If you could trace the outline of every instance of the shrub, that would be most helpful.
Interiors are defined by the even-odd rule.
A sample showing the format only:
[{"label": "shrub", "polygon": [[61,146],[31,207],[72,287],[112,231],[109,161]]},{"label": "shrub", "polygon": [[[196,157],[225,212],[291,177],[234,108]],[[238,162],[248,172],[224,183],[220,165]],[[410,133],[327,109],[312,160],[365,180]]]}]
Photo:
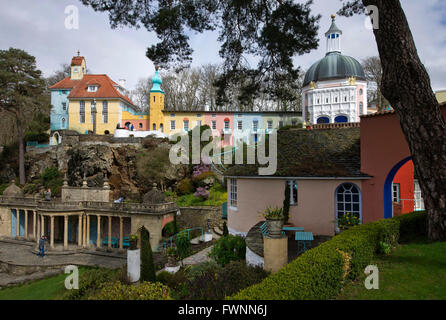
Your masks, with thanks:
[{"label": "shrub", "polygon": [[226,221],[224,221],[223,226],[223,236],[225,236],[229,235],[229,233]]},{"label": "shrub", "polygon": [[106,283],[98,293],[88,299],[91,300],[166,300],[170,299],[170,291],[168,287],[160,283],[144,282],[140,284],[136,285],[125,285],[118,281]]},{"label": "shrub", "polygon": [[30,131],[25,134],[25,139],[24,137],[25,142],[31,142],[36,141],[39,143],[48,143],[49,139],[49,135],[48,134],[43,132],[42,133],[32,132],[34,131]]},{"label": "shrub", "polygon": [[140,230],[141,234],[141,273],[140,277],[141,281],[149,281],[154,282],[156,281],[155,268],[153,259],[153,255],[150,243],[149,233],[143,225]]},{"label": "shrub", "polygon": [[171,297],[175,299],[180,299],[188,295],[188,291],[186,283],[188,279],[187,276],[188,274],[182,268],[181,270],[173,274],[166,271],[163,271],[157,274],[157,281],[167,286],[171,289]]},{"label": "shrub", "polygon": [[193,278],[199,277],[205,274],[205,273],[212,272],[214,273],[219,271],[222,267],[213,260],[209,260],[192,266],[189,271],[186,277],[190,280],[195,279]]},{"label": "shrub", "polygon": [[46,188],[51,188],[52,196],[59,196],[61,192],[61,188],[63,183],[62,175],[56,167],[52,166],[45,169],[40,176],[41,181],[42,185]]},{"label": "shrub", "polygon": [[176,220],[176,214],[174,217],[174,221],[172,221],[166,224],[163,229],[163,235],[167,237],[169,237],[177,233],[178,227],[178,226],[175,220]]},{"label": "shrub", "polygon": [[[194,276],[189,278],[187,282],[187,295],[183,298],[190,299],[210,300],[223,299],[229,295],[235,294],[242,289],[248,286],[256,284],[263,280],[268,274],[268,273],[259,267],[255,267],[247,266],[244,261],[234,261],[221,268],[207,264],[199,267],[201,270],[195,270]],[[192,268],[189,273],[193,272]]]},{"label": "shrub", "polygon": [[276,273],[268,277],[260,283],[243,290],[230,298],[239,300],[260,299],[280,300],[295,299],[333,299],[338,295],[346,278],[356,279],[370,262],[375,254],[381,252],[381,243],[385,243],[389,248],[397,244],[400,234],[406,235],[413,231],[421,232],[420,226],[425,220],[425,213],[412,213],[407,215],[389,219],[385,219],[357,226],[343,232],[317,247],[307,251],[292,262]]},{"label": "shrub", "polygon": [[394,219],[400,222],[400,241],[404,242],[417,237],[427,237],[427,214],[423,210],[418,212],[415,212],[408,214],[403,215],[393,218]]},{"label": "shrub", "polygon": [[209,191],[207,190],[203,187],[198,187],[195,193],[194,192],[194,196],[202,199],[207,199],[209,196]]},{"label": "shrub", "polygon": [[187,178],[185,178],[178,183],[177,188],[176,190],[178,195],[185,195],[190,194],[194,192],[194,187],[192,182],[191,179]]},{"label": "shrub", "polygon": [[183,233],[179,233],[175,238],[175,243],[176,251],[178,259],[182,260],[188,256],[190,252],[191,246],[190,241],[186,233],[184,231]]},{"label": "shrub", "polygon": [[119,270],[115,270],[103,268],[93,268],[95,269],[90,269],[82,273],[79,278],[79,290],[70,290],[65,293],[63,299],[70,300],[81,300],[86,299],[90,296],[95,294],[106,282],[114,281],[118,280],[120,274]]},{"label": "shrub", "polygon": [[228,235],[217,240],[214,245],[209,255],[220,265],[223,266],[227,264],[232,261],[243,260],[245,259],[246,247],[245,239],[243,237],[237,236]]}]

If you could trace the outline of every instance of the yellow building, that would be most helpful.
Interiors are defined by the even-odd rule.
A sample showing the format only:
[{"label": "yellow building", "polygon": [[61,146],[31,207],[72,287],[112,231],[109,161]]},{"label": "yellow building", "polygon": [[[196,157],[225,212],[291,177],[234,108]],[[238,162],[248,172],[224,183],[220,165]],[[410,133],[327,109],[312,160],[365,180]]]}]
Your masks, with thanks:
[{"label": "yellow building", "polygon": [[[57,93],[59,90],[62,95],[67,94],[68,106],[62,107],[68,118],[64,121],[69,124],[62,128],[76,131],[83,134],[91,132],[98,134],[113,134],[116,128],[133,125],[135,130],[147,130],[149,115],[137,112],[137,108],[131,100],[126,95],[124,87],[110,79],[107,75],[103,74],[99,75],[91,75],[86,72],[86,64],[85,57],[78,56],[73,58],[71,64],[71,75],[50,87],[53,94],[52,99],[53,109],[57,109]],[[51,120],[56,119],[56,111]],[[61,122],[58,119],[53,122]],[[59,112],[64,117],[63,113]]]},{"label": "yellow building", "polygon": [[156,69],[154,77],[152,79],[152,83],[153,85],[150,91],[150,130],[154,131],[158,130],[158,131],[167,133],[166,126],[164,122],[164,117],[163,113],[164,107],[164,92],[161,88],[162,80],[159,75],[158,68],[156,65],[155,69]]}]

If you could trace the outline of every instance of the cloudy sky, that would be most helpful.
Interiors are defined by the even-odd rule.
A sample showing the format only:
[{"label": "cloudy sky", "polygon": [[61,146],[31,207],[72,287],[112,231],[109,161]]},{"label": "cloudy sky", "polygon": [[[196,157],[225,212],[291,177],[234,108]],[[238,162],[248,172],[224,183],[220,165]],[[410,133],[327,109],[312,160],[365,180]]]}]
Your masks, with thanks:
[{"label": "cloudy sky", "polygon": [[[120,28],[111,30],[107,13],[97,13],[75,0],[0,0],[0,50],[12,47],[23,49],[37,58],[38,68],[42,70],[45,76],[51,75],[63,63],[68,63],[78,50],[86,57],[88,69],[93,73],[107,74],[116,81],[122,78],[127,79],[127,88],[132,89],[139,78],[151,76],[154,71],[154,64],[144,56],[148,46],[157,42],[156,36],[143,29]],[[429,71],[434,90],[446,89],[446,0],[401,0],[414,36],[421,59]],[[359,16],[350,18],[338,17],[337,24],[344,32],[342,45],[343,53],[354,57],[360,61],[369,56],[378,55],[373,32],[365,27],[365,17]],[[322,15],[319,32],[321,37],[319,48],[306,55],[295,58],[295,64],[307,69],[325,54],[325,41],[321,38],[330,25],[330,15],[340,9],[340,0],[314,0],[313,11]],[[194,50],[193,65],[221,62],[218,54],[219,46],[214,33],[191,35],[192,46]],[[69,30],[65,28],[66,17],[65,10],[68,5],[75,5],[79,10],[79,30]]]}]

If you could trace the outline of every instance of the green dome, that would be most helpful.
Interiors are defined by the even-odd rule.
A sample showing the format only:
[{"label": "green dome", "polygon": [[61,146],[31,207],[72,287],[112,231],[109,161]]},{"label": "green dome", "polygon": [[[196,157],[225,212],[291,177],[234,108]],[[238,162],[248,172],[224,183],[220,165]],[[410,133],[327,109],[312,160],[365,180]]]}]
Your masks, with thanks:
[{"label": "green dome", "polygon": [[329,52],[324,58],[312,65],[306,74],[303,85],[305,86],[312,82],[334,79],[343,79],[351,77],[355,77],[360,80],[365,80],[365,76],[364,71],[360,63],[355,59],[351,57],[342,55],[338,52]]}]

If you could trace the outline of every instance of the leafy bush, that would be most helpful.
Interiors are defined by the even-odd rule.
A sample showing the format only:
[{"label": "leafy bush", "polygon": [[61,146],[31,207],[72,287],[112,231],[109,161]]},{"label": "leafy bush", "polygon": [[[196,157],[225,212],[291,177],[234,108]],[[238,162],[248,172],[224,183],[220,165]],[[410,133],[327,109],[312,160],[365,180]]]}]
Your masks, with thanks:
[{"label": "leafy bush", "polygon": [[190,178],[185,178],[178,183],[177,188],[176,190],[178,195],[185,195],[190,194],[194,192],[194,186]]},{"label": "leafy bush", "polygon": [[166,271],[163,271],[157,274],[157,281],[165,285],[171,289],[171,297],[175,299],[179,299],[183,297],[187,296],[188,292],[187,288],[186,283],[188,279],[187,276],[188,274],[182,269],[174,274]]},{"label": "leafy bush", "polygon": [[206,171],[208,172],[204,172],[196,176],[194,176],[192,180],[195,185],[199,187],[204,187],[209,188],[213,186],[216,181],[216,179],[215,174],[211,171]]},{"label": "leafy bush", "polygon": [[391,248],[390,245],[385,242],[381,241],[380,240],[379,247],[380,247],[379,252],[383,254],[387,255],[391,252]]},{"label": "leafy bush", "polygon": [[194,192],[194,196],[202,199],[208,199],[209,195],[209,191],[207,190],[203,187],[198,187],[195,193]]},{"label": "leafy bush", "polygon": [[186,233],[179,233],[175,238],[175,243],[176,251],[178,259],[182,260],[182,259],[186,258],[189,254],[191,249],[191,246],[190,241]]},{"label": "leafy bush", "polygon": [[177,233],[178,229],[178,225],[177,225],[176,221],[171,221],[164,226],[163,231],[163,235],[167,237],[169,237]]},{"label": "leafy bush", "polygon": [[36,141],[39,143],[48,143],[49,139],[49,135],[48,134],[43,132],[39,133],[31,131],[25,134],[25,139],[24,137],[25,142],[31,142]]},{"label": "leafy bush", "polygon": [[402,215],[394,218],[392,218],[400,222],[400,241],[405,242],[409,240],[409,239],[413,239],[417,237],[427,237],[427,216],[426,212],[422,211]]},{"label": "leafy bush", "polygon": [[23,188],[23,192],[26,194],[35,194],[39,192],[39,188],[38,184],[32,183],[26,183]]},{"label": "leafy bush", "polygon": [[58,169],[56,167],[52,166],[45,169],[40,176],[40,178],[42,185],[46,188],[50,188],[52,193],[52,196],[60,196],[61,190],[61,189],[63,182],[62,176]]},{"label": "leafy bush", "polygon": [[255,267],[247,266],[244,261],[234,261],[221,268],[208,264],[196,268],[194,272],[192,268],[189,272],[189,276],[193,271],[194,273],[193,277],[190,277],[186,284],[187,288],[187,295],[182,298],[189,299],[210,300],[223,299],[227,296],[236,293],[242,289],[260,282],[269,274],[260,267]]},{"label": "leafy bush", "polygon": [[282,300],[293,299],[333,299],[338,295],[346,278],[356,279],[370,262],[375,254],[381,250],[380,243],[386,243],[390,248],[398,243],[400,233],[405,234],[411,230],[420,231],[420,225],[425,219],[425,214],[412,213],[407,215],[389,219],[385,219],[357,226],[343,232],[317,247],[307,251],[278,272],[268,277],[259,284],[247,288],[230,298],[239,300],[260,299]]},{"label": "leafy bush", "polygon": [[227,264],[232,261],[243,260],[245,259],[246,247],[245,238],[238,236],[228,235],[217,240],[214,245],[209,255],[220,265],[223,266]]},{"label": "leafy bush", "polygon": [[192,266],[188,272],[186,277],[190,280],[193,280],[194,278],[199,277],[205,274],[210,272],[215,273],[219,271],[222,267],[213,260],[209,260]]},{"label": "leafy bush", "polygon": [[67,300],[81,300],[88,299],[88,297],[95,294],[105,283],[118,280],[120,274],[120,270],[116,270],[103,268],[95,268],[86,271],[80,274],[79,279],[79,290],[70,290],[66,292],[63,298]]},{"label": "leafy bush", "polygon": [[140,284],[136,285],[125,285],[118,281],[110,282],[105,284],[99,292],[93,296],[89,297],[89,300],[166,300],[170,299],[170,291],[168,287],[160,283],[144,282]]}]

